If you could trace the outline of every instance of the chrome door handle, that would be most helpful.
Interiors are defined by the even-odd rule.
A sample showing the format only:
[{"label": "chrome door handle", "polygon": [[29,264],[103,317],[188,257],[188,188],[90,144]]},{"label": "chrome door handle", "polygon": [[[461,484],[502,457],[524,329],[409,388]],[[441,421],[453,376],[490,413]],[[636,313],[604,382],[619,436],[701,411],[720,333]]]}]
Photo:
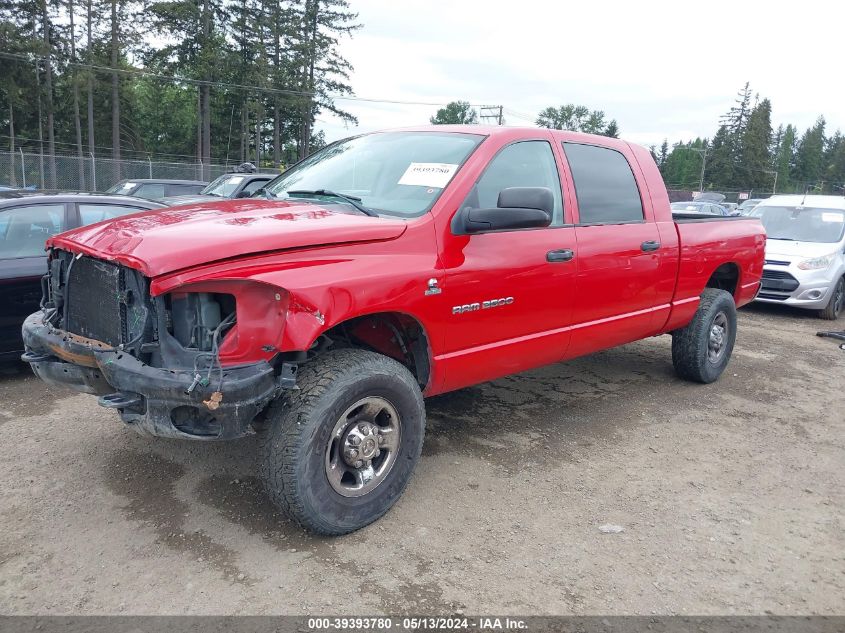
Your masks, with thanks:
[{"label": "chrome door handle", "polygon": [[641,246],[641,250],[645,252],[655,251],[659,249],[661,245],[659,241],[650,240],[642,243]]},{"label": "chrome door handle", "polygon": [[574,251],[570,249],[561,249],[559,250],[554,250],[547,252],[546,257],[547,261],[551,263],[567,262],[572,260],[574,257]]}]

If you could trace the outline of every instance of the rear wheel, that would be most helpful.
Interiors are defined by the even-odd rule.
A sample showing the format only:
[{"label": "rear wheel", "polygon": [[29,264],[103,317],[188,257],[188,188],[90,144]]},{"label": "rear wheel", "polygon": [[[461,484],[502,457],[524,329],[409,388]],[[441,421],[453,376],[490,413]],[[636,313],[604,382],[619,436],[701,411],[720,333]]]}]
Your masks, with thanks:
[{"label": "rear wheel", "polygon": [[718,379],[726,367],[731,357],[736,335],[736,309],[732,294],[722,290],[707,288],[702,294],[698,309],[693,319],[686,327],[673,332],[672,349],[673,364],[679,377],[689,380],[704,383],[711,383]]},{"label": "rear wheel", "polygon": [[420,388],[407,368],[390,358],[364,350],[344,349],[327,352],[303,366],[298,375],[298,390],[291,390],[270,406],[267,425],[261,435],[260,450],[262,480],[270,497],[283,511],[305,528],[324,535],[341,535],[364,527],[385,514],[402,494],[420,454],[424,435],[425,413]]},{"label": "rear wheel", "polygon": [[824,309],[820,310],[818,314],[820,318],[828,320],[835,320],[839,318],[845,306],[845,277],[839,279],[834,288],[829,303]]}]

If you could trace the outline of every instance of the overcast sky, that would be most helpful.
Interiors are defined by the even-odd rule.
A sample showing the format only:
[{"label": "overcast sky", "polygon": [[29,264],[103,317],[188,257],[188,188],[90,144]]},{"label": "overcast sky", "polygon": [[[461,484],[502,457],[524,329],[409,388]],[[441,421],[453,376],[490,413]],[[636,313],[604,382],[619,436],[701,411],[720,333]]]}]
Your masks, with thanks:
[{"label": "overcast sky", "polygon": [[[512,113],[505,116],[508,125],[532,125],[537,113],[546,106],[575,103],[602,110],[617,120],[624,139],[646,145],[713,135],[720,115],[730,109],[738,89],[750,80],[753,90],[773,102],[773,125],[795,123],[802,131],[823,113],[831,131],[845,126],[845,2],[839,0],[770,1],[724,0],[662,2],[531,0],[350,0],[364,28],[342,43],[341,50],[355,68],[351,83],[358,97],[439,103],[461,99],[476,104],[502,105]],[[438,106],[382,104],[343,100],[336,103],[359,118],[358,127],[348,127],[327,112],[318,116],[317,129],[324,129],[329,141],[356,133],[384,128],[428,123]]]}]

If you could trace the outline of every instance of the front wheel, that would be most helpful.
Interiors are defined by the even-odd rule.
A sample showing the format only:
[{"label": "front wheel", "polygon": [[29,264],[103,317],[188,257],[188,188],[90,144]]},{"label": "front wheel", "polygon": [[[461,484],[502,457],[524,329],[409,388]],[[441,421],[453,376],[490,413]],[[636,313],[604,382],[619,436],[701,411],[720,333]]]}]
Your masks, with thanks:
[{"label": "front wheel", "polygon": [[833,290],[830,301],[824,309],[820,310],[818,314],[820,318],[828,320],[834,320],[838,319],[845,305],[845,277],[838,280]]},{"label": "front wheel", "polygon": [[685,327],[673,332],[672,347],[673,364],[679,377],[701,383],[711,383],[718,379],[726,367],[730,359],[736,338],[736,308],[732,295],[724,290],[708,288],[702,294],[698,309],[692,321]]},{"label": "front wheel", "polygon": [[273,501],[289,516],[305,528],[323,535],[340,535],[365,527],[386,513],[402,494],[420,455],[424,436],[425,414],[421,391],[411,373],[396,360],[365,350],[344,349],[325,353],[302,367],[297,380],[299,389],[288,392],[271,405],[266,428],[261,432],[260,447],[261,471],[265,489]]}]

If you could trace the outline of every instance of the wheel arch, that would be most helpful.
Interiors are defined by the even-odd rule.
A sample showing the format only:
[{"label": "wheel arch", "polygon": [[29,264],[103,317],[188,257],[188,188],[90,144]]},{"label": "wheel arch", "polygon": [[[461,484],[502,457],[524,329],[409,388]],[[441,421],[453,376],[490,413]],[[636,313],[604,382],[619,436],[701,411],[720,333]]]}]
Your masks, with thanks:
[{"label": "wheel arch", "polygon": [[740,287],[741,270],[738,264],[734,262],[725,262],[715,268],[709,277],[704,288],[713,288],[723,290],[728,292],[737,300],[737,291]]},{"label": "wheel arch", "polygon": [[432,378],[433,353],[430,336],[421,319],[414,315],[404,311],[394,310],[377,310],[347,317],[326,327],[314,335],[303,350],[307,360],[328,349],[347,348],[367,349],[392,358],[405,365],[416,379],[422,391],[428,388]]}]

